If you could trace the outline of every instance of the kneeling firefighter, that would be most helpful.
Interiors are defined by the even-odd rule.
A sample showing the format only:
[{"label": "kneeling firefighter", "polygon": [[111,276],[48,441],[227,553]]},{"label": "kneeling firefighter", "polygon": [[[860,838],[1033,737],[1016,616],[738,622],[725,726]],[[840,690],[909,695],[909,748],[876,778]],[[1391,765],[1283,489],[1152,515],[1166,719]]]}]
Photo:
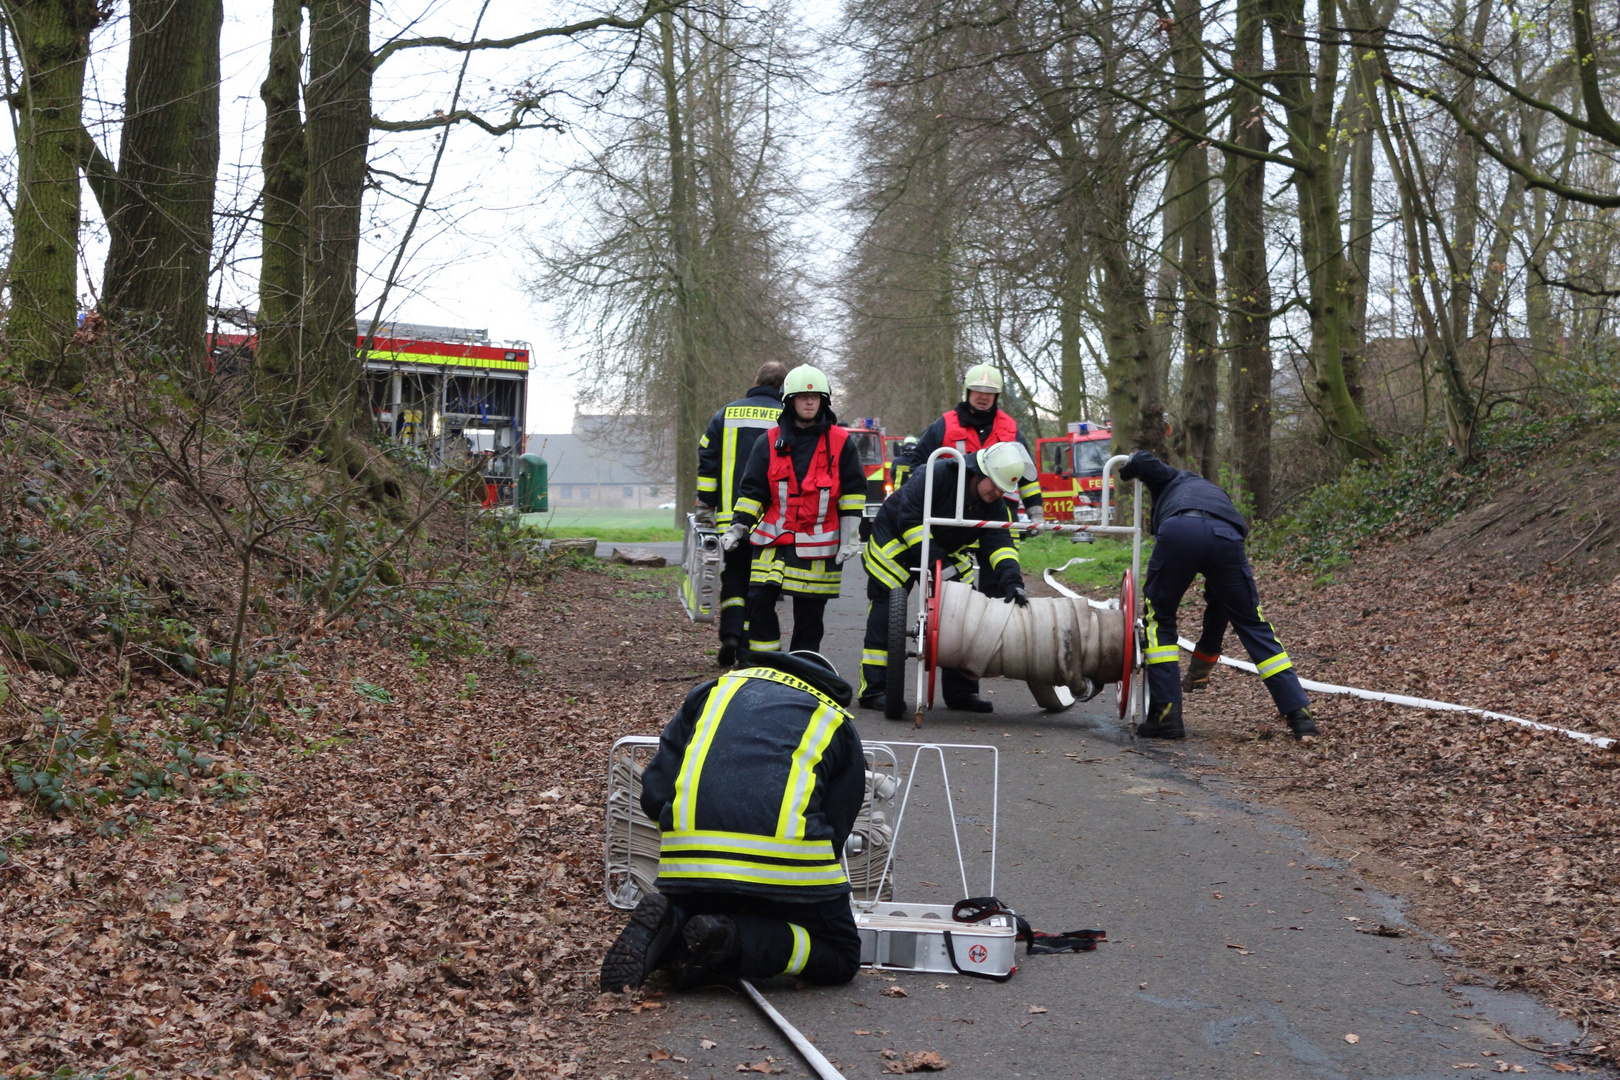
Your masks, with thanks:
[{"label": "kneeling firefighter", "polygon": [[1148,451],[1136,451],[1118,472],[1122,480],[1140,479],[1152,496],[1151,530],[1156,540],[1146,573],[1143,593],[1146,605],[1148,717],[1135,733],[1143,737],[1178,739],[1184,737],[1176,609],[1197,574],[1204,575],[1206,608],[1202,632],[1194,650],[1186,685],[1189,690],[1204,686],[1217,660],[1229,621],[1259,670],[1263,683],[1296,740],[1312,739],[1318,734],[1304,689],[1270,622],[1263,617],[1254,577],[1245,553],[1247,522],[1221,487],[1195,474],[1173,468]]},{"label": "kneeling firefighter", "polygon": [[[867,708],[882,708],[888,673],[888,607],[892,588],[910,589],[920,563],[927,471],[918,470],[885,502],[875,519],[862,561],[867,571],[868,618],[863,647],[859,704]],[[954,458],[938,459],[931,468],[934,479],[930,516],[954,518],[958,475],[964,467],[967,473],[963,515],[966,520],[1013,521],[1014,508],[1005,496],[1016,491],[1028,468],[1028,454],[1017,444],[1004,441],[966,455],[964,466]],[[1029,603],[1011,530],[953,526],[934,526],[929,555],[945,560],[947,574],[972,584],[976,576],[972,551],[976,545],[987,574],[995,576],[992,594],[1025,607]],[[958,669],[946,668],[942,672],[945,707],[977,713],[993,712],[993,704],[978,697],[979,683]]]},{"label": "kneeling firefighter", "polygon": [[599,986],[608,993],[639,986],[656,967],[674,965],[678,987],[688,990],[712,980],[790,975],[827,986],[850,981],[860,965],[860,941],[849,899],[851,888],[838,858],[861,809],[865,788],[865,752],[847,709],[852,693],[831,663],[817,653],[757,654],[755,664],[696,686],[662,734],[658,751],[642,775],[641,806],[662,829],[657,891],[646,893],[603,961]]},{"label": "kneeling firefighter", "polygon": [[860,552],[859,530],[866,501],[866,479],[857,448],[832,412],[829,380],[820,370],[806,365],[789,371],[783,385],[783,408],[777,424],[756,441],[742,474],[731,525],[721,538],[722,547],[729,552],[750,535],[754,553],[747,596],[747,647],[750,652],[777,652],[782,648],[776,604],[784,591],[793,598],[794,624],[790,649],[815,651],[821,647],[826,602],[840,593],[842,564]]}]

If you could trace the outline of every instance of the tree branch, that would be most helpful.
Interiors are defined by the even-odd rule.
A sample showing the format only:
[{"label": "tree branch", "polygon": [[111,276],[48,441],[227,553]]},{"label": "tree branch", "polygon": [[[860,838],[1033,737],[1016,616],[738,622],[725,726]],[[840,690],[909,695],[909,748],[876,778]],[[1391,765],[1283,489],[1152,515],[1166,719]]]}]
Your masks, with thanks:
[{"label": "tree branch", "polygon": [[436,48],[467,52],[476,50],[507,49],[538,40],[554,37],[571,37],[601,29],[638,30],[651,20],[666,12],[672,11],[684,5],[685,0],[661,0],[647,6],[639,16],[629,19],[610,16],[599,17],[557,27],[547,27],[502,39],[481,39],[465,42],[446,37],[431,37],[393,40],[383,45],[373,56],[374,66],[379,65],[394,53],[409,49]]},{"label": "tree branch", "polygon": [[544,129],[554,131],[563,131],[562,124],[555,122],[524,123],[526,116],[540,105],[540,97],[531,97],[518,102],[504,123],[494,124],[471,110],[460,109],[415,121],[389,121],[377,116],[371,118],[371,129],[392,132],[418,131],[449,127],[457,122],[466,121],[497,137],[515,130]]}]

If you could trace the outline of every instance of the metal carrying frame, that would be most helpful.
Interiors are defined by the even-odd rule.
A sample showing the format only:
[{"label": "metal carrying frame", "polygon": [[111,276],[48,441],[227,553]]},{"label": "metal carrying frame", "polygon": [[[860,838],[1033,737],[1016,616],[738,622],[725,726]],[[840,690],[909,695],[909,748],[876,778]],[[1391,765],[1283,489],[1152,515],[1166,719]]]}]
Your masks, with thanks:
[{"label": "metal carrying frame", "polygon": [[724,555],[720,543],[719,530],[698,525],[695,514],[687,513],[683,540],[682,564],[684,575],[680,592],[683,607],[691,622],[708,623],[715,620],[720,603],[720,579]]},{"label": "metal carrying frame", "polygon": [[[999,748],[992,745],[943,743],[896,743],[877,741],[863,743],[867,778],[867,808],[840,857],[852,882],[863,882],[850,896],[862,942],[862,964],[889,969],[957,973],[1002,980],[1012,974],[1016,929],[1010,917],[994,916],[980,923],[954,922],[951,904],[912,903],[883,898],[891,890],[895,854],[915,788],[919,767],[926,755],[938,762],[963,898],[973,896],[946,751],[989,753],[991,765],[988,875],[983,895],[994,894],[999,818]],[[607,825],[604,849],[604,888],[609,904],[621,910],[632,909],[656,875],[657,825],[638,812],[631,780],[659,746],[655,736],[624,736],[610,750]],[[869,866],[858,869],[851,860],[871,856],[871,836],[885,829],[890,806],[896,812],[880,874],[874,886]],[[640,857],[654,865],[637,867],[638,846]]]},{"label": "metal carrying frame", "polygon": [[[967,472],[965,455],[954,447],[942,446],[931,453],[926,464],[919,574],[919,610],[916,622],[916,650],[907,649],[907,654],[918,656],[914,726],[921,729],[924,710],[933,708],[931,668],[933,661],[928,649],[932,591],[930,553],[933,526],[1021,531],[1032,537],[1041,533],[1131,536],[1132,542],[1132,565],[1120,602],[1127,615],[1126,637],[1129,660],[1120,703],[1120,713],[1133,730],[1143,716],[1145,688],[1141,680],[1130,677],[1141,662],[1140,650],[1128,647],[1137,641],[1135,613],[1141,609],[1141,561],[1143,505],[1141,481],[1135,481],[1132,526],[1106,525],[1111,519],[1111,481],[1114,470],[1130,459],[1127,455],[1114,455],[1104,464],[1098,524],[1071,524],[1024,521],[992,521],[964,518]],[[959,462],[954,518],[935,517],[933,512],[934,463],[943,457],[953,457]]]}]

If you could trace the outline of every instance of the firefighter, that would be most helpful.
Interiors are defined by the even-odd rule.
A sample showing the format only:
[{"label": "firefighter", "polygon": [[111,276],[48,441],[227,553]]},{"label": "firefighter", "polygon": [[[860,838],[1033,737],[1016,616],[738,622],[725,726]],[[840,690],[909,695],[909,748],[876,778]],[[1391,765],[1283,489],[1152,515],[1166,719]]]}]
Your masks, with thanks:
[{"label": "firefighter", "polygon": [[918,442],[917,436],[907,435],[899,444],[895,451],[889,467],[889,484],[891,492],[900,488],[908,477],[911,470],[910,462],[912,454]]},{"label": "firefighter", "polygon": [[[867,572],[868,617],[863,647],[859,704],[866,708],[882,708],[887,679],[889,590],[911,587],[920,561],[927,473],[919,470],[881,506],[862,560]],[[1013,521],[1012,506],[1004,496],[1016,491],[1026,475],[1027,458],[1015,443],[999,443],[965,456],[965,466],[952,457],[935,461],[932,517],[955,517],[958,471],[966,468],[965,520]],[[1025,607],[1028,603],[1017,553],[1010,530],[936,525],[930,543],[930,556],[946,560],[947,573],[972,584],[976,573],[971,551],[977,543],[986,573],[995,576],[994,594]],[[991,713],[994,705],[978,697],[979,683],[958,669],[948,668],[942,670],[945,707],[975,713]]]},{"label": "firefighter", "polygon": [[599,984],[606,993],[637,987],[662,963],[675,966],[677,987],[689,990],[712,980],[790,975],[811,983],[834,985],[850,982],[859,967],[861,947],[849,900],[850,886],[839,859],[862,805],[865,789],[864,749],[847,710],[852,692],[829,661],[814,652],[756,654],[754,664],[697,686],[662,733],[658,751],[642,774],[641,806],[662,830],[657,890],[646,893],[603,961]]},{"label": "firefighter", "polygon": [[1205,683],[1218,657],[1228,619],[1255,663],[1264,684],[1296,740],[1312,739],[1318,734],[1305,692],[1273,628],[1262,614],[1254,578],[1245,554],[1246,520],[1220,486],[1192,473],[1171,468],[1148,451],[1136,451],[1119,471],[1123,480],[1140,479],[1151,493],[1154,547],[1147,570],[1144,591],[1147,621],[1146,667],[1149,703],[1147,721],[1138,727],[1138,736],[1179,740],[1184,734],[1176,615],[1181,599],[1197,574],[1204,575],[1206,604],[1205,625],[1188,672],[1189,688]]},{"label": "firefighter", "polygon": [[783,591],[793,598],[794,623],[791,650],[820,650],[826,602],[840,593],[842,564],[860,552],[859,530],[866,501],[866,478],[856,445],[835,419],[827,376],[805,364],[786,374],[779,423],[756,440],[743,471],[733,509],[733,521],[720,540],[724,550],[754,549],[747,596],[747,647],[750,652],[774,652],[782,650],[776,605]]},{"label": "firefighter", "polygon": [[[742,398],[715,412],[699,444],[697,488],[697,524],[721,530],[732,524],[733,510],[743,469],[758,437],[776,425],[781,412],[781,387],[788,370],[784,364],[772,360],[759,367],[753,388]],[[744,638],[746,597],[752,553],[744,549],[725,551],[720,582],[721,590],[717,622],[720,644],[716,662],[722,667],[732,667]]]},{"label": "firefighter", "polygon": [[[1029,448],[1019,431],[1016,420],[997,406],[1005,384],[1002,376],[993,364],[979,364],[969,369],[964,378],[964,399],[926,429],[912,449],[906,465],[908,471],[922,468],[933,451],[943,446],[952,446],[966,454],[1001,442],[1016,442],[1029,456]],[[1031,522],[1044,521],[1044,509],[1038,474],[1031,467],[1015,492]],[[981,587],[994,597],[994,576],[986,573],[981,581]],[[979,560],[981,570],[988,570],[982,554]]]}]

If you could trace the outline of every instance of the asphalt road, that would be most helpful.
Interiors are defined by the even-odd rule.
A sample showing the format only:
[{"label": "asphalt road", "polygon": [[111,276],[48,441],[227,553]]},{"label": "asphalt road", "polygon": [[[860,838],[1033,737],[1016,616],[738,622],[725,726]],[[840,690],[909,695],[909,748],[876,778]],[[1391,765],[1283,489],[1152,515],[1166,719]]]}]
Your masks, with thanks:
[{"label": "asphalt road", "polygon": [[[1525,1044],[1570,1042],[1579,1032],[1530,998],[1457,984],[1436,954],[1445,946],[1404,923],[1399,900],[1370,891],[1333,852],[1319,849],[1284,814],[1236,799],[1219,782],[1195,779],[1180,767],[1197,747],[1132,741],[1115,716],[1112,691],[1058,716],[1040,712],[1023,684],[987,679],[983,692],[997,707],[990,718],[932,710],[921,733],[869,711],[856,712],[865,739],[990,744],[1000,748],[998,895],[1045,931],[1103,927],[1109,940],[1093,953],[1024,957],[1013,980],[999,984],[956,976],[864,971],[848,987],[795,989],[790,980],[772,980],[760,988],[850,1079],[883,1075],[888,1052],[938,1050],[955,1077],[1181,1077],[1480,1077],[1505,1071],[1552,1076],[1551,1060],[1501,1035],[1496,1024]],[[789,1076],[811,1075],[789,1045],[747,1000],[723,990],[665,995],[665,1009],[626,1018],[628,1045],[665,1048],[674,1057],[651,1066],[660,1077],[722,1077],[768,1057]],[[960,891],[938,787],[918,789],[922,805],[899,842],[897,900],[950,903]],[[849,572],[841,598],[829,607],[824,650],[853,683],[864,621],[863,574]],[[952,757],[958,824],[969,839],[985,840],[987,766]],[[985,845],[969,844],[973,890],[985,880]],[[1405,927],[1401,938],[1357,932],[1380,924]],[[783,603],[784,633],[792,613]]]}]

